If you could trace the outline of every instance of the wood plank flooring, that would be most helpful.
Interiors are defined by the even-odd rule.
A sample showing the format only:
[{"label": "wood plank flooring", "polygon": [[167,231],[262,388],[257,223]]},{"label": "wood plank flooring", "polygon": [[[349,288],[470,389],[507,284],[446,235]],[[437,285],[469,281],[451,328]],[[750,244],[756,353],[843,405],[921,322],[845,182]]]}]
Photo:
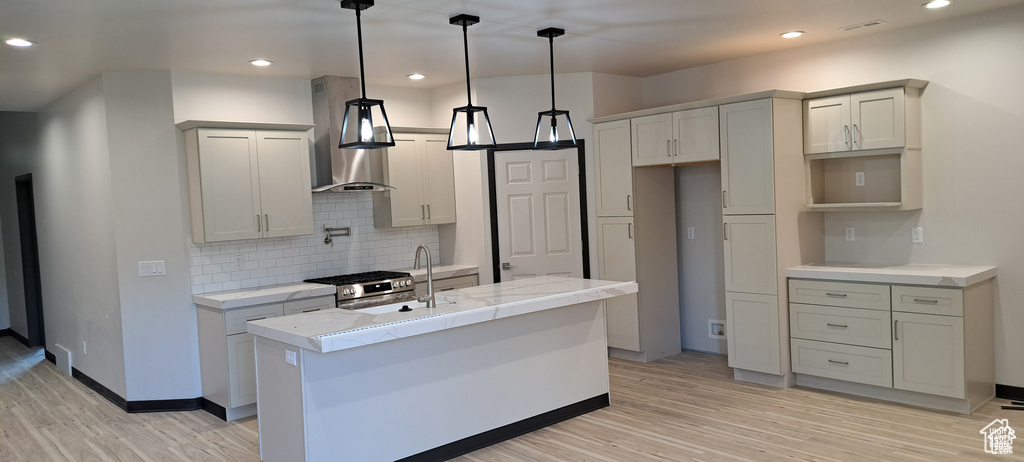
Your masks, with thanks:
[{"label": "wood plank flooring", "polygon": [[[783,390],[734,381],[723,356],[685,352],[652,364],[610,360],[612,406],[463,456],[455,460],[466,462],[545,461],[763,461],[786,460],[840,461],[1024,461],[1024,440],[1020,440],[1015,455],[984,454],[981,429],[997,418],[1006,418],[1018,432],[1024,431],[1024,412],[999,410],[1003,400],[992,401],[970,417],[795,387]],[[258,461],[258,423],[254,417],[226,423],[203,411],[127,414],[45,360],[41,349],[27,349],[10,337],[0,337],[0,461]]]}]

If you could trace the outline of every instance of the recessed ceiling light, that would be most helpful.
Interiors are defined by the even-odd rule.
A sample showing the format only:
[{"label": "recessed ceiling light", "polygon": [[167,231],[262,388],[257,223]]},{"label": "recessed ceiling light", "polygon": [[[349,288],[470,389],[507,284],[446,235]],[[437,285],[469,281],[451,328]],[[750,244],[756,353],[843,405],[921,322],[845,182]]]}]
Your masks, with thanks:
[{"label": "recessed ceiling light", "polygon": [[931,9],[940,8],[947,6],[952,2],[949,0],[933,0],[921,5],[925,8]]},{"label": "recessed ceiling light", "polygon": [[799,37],[805,34],[805,32],[803,31],[791,31],[780,34],[781,37],[786,38],[794,38]]},{"label": "recessed ceiling light", "polygon": [[423,74],[418,73],[415,73],[407,75],[407,78],[413,80],[421,80],[427,77]]},{"label": "recessed ceiling light", "polygon": [[34,42],[20,38],[12,38],[5,41],[7,45],[15,47],[30,47],[36,44]]},{"label": "recessed ceiling light", "polygon": [[255,60],[249,61],[250,64],[254,66],[260,67],[264,67],[268,66],[272,64],[272,61],[267,60],[263,59],[257,59]]}]

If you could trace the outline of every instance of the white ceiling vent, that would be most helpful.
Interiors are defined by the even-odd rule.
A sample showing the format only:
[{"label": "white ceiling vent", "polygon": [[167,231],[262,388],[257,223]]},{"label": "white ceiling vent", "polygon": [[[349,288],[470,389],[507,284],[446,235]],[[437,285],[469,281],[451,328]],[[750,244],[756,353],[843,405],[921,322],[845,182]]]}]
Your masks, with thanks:
[{"label": "white ceiling vent", "polygon": [[845,31],[850,31],[858,29],[881,25],[887,23],[882,20],[872,20],[866,22],[844,26],[839,28],[840,30]]}]

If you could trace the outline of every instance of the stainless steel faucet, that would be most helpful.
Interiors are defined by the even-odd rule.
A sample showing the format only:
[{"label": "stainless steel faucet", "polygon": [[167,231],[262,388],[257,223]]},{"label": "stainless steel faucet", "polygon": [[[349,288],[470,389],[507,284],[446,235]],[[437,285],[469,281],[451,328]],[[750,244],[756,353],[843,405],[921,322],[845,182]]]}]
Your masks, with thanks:
[{"label": "stainless steel faucet", "polygon": [[413,268],[418,270],[420,267],[420,250],[424,251],[426,255],[427,275],[428,293],[418,297],[418,302],[426,302],[426,308],[435,308],[436,306],[432,277],[432,259],[428,248],[424,245],[419,245],[416,250]]}]

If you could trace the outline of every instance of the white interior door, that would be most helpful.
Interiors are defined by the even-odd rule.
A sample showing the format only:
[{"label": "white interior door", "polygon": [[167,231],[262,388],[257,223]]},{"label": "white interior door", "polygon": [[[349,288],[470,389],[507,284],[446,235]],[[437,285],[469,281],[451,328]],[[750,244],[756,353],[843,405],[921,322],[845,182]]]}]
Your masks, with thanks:
[{"label": "white interior door", "polygon": [[580,218],[579,171],[576,149],[495,152],[495,185],[496,191],[500,273],[500,281],[548,275],[572,277],[583,277],[582,254],[582,236]]}]

